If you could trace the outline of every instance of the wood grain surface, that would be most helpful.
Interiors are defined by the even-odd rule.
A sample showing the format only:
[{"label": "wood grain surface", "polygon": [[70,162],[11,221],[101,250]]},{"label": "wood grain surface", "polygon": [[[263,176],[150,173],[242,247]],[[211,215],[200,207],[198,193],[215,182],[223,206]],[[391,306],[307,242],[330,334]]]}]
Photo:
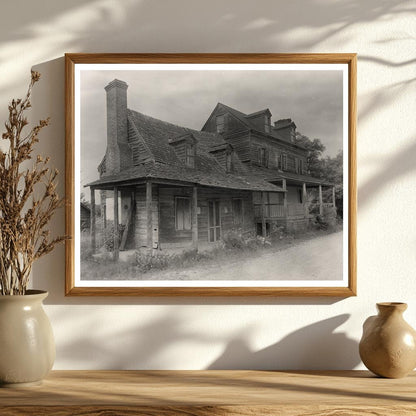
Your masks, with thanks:
[{"label": "wood grain surface", "polygon": [[55,371],[38,387],[15,389],[0,389],[0,415],[132,415],[165,416],[182,415],[193,416],[230,415],[234,416],[285,415],[291,416],[306,415],[340,416],[371,415],[416,415],[416,374],[400,379],[386,379],[378,378],[365,371],[314,371],[302,372],[246,371]]}]

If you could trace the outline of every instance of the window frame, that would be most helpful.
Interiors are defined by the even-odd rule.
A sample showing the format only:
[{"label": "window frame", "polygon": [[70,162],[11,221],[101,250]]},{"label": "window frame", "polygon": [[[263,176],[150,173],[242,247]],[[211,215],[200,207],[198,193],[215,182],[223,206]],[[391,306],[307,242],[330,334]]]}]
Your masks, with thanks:
[{"label": "window frame", "polygon": [[185,163],[187,167],[189,167],[194,168],[195,166],[195,145],[191,143],[187,142],[185,146]]},{"label": "window frame", "polygon": [[[191,231],[192,229],[192,218],[191,197],[185,196],[175,196],[175,204],[174,208],[175,212],[174,211],[175,217],[175,231]],[[183,216],[182,220],[183,226],[183,228],[179,228],[178,225],[178,200],[184,200],[188,201],[189,205],[189,228],[185,228],[185,222],[186,224],[185,217],[185,210],[183,210],[182,216]]]},{"label": "window frame", "polygon": [[287,153],[282,153],[282,169],[283,171],[287,171],[287,165],[288,157]]}]

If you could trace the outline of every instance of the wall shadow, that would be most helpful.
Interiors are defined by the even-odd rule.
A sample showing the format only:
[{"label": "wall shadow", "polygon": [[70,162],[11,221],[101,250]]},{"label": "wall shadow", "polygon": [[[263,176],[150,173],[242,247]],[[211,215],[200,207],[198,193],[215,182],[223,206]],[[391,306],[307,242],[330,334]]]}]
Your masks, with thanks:
[{"label": "wall shadow", "polygon": [[[349,319],[349,314],[338,315],[301,328],[268,347],[256,351],[249,347],[254,327],[240,328],[242,335],[234,337],[231,341],[229,336],[205,332],[202,328],[200,330],[190,329],[189,323],[182,321],[181,317],[172,313],[166,313],[153,319],[147,319],[144,324],[139,318],[127,326],[120,327],[115,320],[102,323],[97,315],[88,322],[79,326],[79,330],[58,345],[57,354],[61,363],[76,362],[78,368],[89,369],[99,368],[104,369],[145,369],[169,368],[169,364],[164,365],[163,361],[182,343],[200,344],[206,347],[221,344],[225,345],[223,352],[206,367],[207,370],[230,370],[234,369],[247,370],[352,370],[360,363],[357,341],[350,338],[343,332],[335,331]],[[66,321],[72,319],[63,312],[57,311],[54,318],[56,330],[61,331],[74,325]],[[182,358],[182,368],[188,368],[197,357],[191,354],[188,359]],[[173,368],[177,367],[179,363],[175,361]],[[105,336],[106,333],[111,335],[107,340]],[[86,338],[85,333],[90,334]]]},{"label": "wall shadow", "polygon": [[295,331],[278,342],[260,350],[255,351],[250,348],[248,339],[243,338],[236,338],[228,343],[221,355],[206,368],[209,369],[238,369],[257,370],[273,368],[279,370],[299,370],[352,369],[361,362],[358,353],[358,343],[342,332],[334,332],[337,328],[346,322],[350,316],[349,314],[342,314],[312,324]]}]

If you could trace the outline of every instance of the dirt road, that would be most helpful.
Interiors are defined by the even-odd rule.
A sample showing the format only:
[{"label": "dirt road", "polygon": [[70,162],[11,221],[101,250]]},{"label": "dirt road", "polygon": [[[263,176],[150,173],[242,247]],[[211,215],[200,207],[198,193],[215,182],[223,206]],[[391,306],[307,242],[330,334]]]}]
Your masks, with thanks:
[{"label": "dirt road", "polygon": [[[187,280],[302,280],[342,280],[342,231],[335,233],[322,236],[302,242],[291,247],[274,252],[269,251],[257,257],[248,257],[242,254],[242,258],[236,261],[215,263],[207,267],[197,267],[170,273],[168,279]],[[162,277],[166,279],[166,275]]]}]

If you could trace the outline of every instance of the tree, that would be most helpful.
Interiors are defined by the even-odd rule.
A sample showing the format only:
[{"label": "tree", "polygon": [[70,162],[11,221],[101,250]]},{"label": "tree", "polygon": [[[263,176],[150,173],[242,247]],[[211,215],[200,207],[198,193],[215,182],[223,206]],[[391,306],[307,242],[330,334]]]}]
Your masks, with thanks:
[{"label": "tree", "polygon": [[[342,218],[343,212],[343,153],[341,149],[335,157],[323,156],[323,154],[325,147],[321,141],[316,138],[312,140],[300,133],[296,133],[295,143],[307,149],[308,151],[308,168],[311,176],[325,180],[327,182],[334,184],[335,188],[335,199],[338,216]],[[327,196],[329,199],[329,191]],[[330,192],[332,195],[332,190]]]},{"label": "tree", "polygon": [[324,176],[327,181],[335,185],[335,199],[338,217],[343,217],[343,152],[341,149],[336,156],[332,158],[328,157],[324,159]]},{"label": "tree", "polygon": [[320,140],[316,138],[312,140],[306,136],[298,132],[297,131],[295,139],[295,143],[307,149],[308,151],[308,169],[311,175],[318,178],[322,178],[324,174],[323,167],[322,154],[326,148]]}]

